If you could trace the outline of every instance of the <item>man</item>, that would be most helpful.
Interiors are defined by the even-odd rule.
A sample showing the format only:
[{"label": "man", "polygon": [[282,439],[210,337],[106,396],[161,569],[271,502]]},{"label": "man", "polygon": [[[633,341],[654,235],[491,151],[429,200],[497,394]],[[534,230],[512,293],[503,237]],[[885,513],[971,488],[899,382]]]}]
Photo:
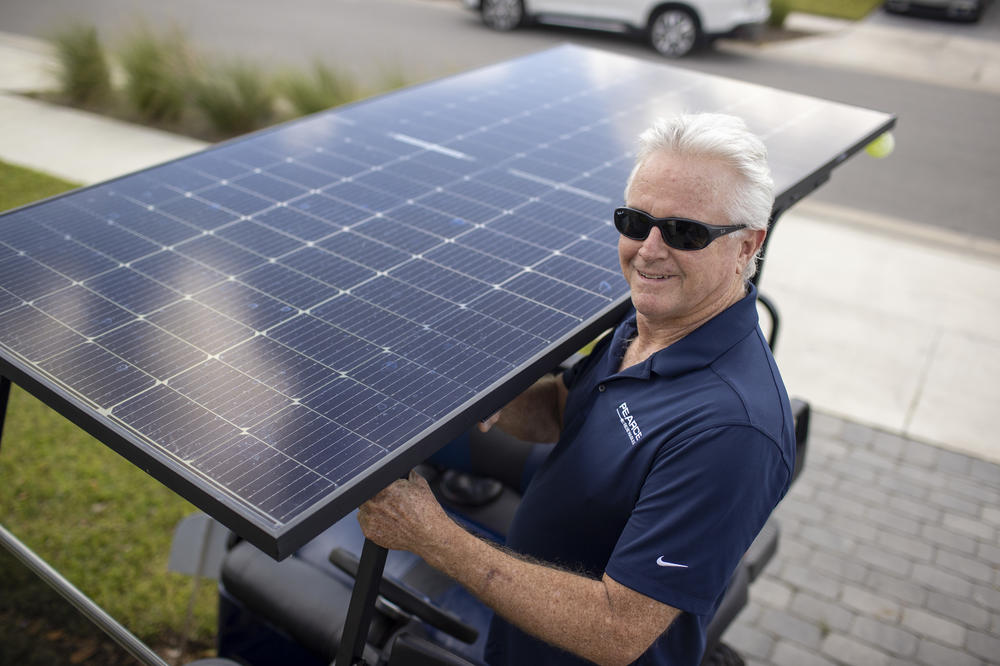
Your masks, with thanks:
[{"label": "man", "polygon": [[634,311],[585,359],[562,375],[545,377],[486,423],[527,441],[558,441],[530,484],[509,532],[506,551],[472,536],[447,517],[420,476],[398,481],[360,508],[359,519],[367,537],[386,547],[412,551],[468,588],[496,612],[486,656],[490,663],[539,665],[581,663],[699,664],[704,648],[704,633],[737,563],[789,485],[794,464],[793,422],[787,395],[757,321],[755,288],[749,284],[766,232],[773,197],[764,144],[732,116],[702,113],[661,121],[642,134],[640,154],[626,188],[626,207],[615,210],[621,268],[630,287]]}]

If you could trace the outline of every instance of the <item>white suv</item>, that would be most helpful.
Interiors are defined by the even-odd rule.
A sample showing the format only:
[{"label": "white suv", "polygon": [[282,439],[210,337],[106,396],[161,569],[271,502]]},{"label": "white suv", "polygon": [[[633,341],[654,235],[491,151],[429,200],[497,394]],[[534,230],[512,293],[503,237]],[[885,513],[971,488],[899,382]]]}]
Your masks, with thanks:
[{"label": "white suv", "polygon": [[771,14],[768,0],[464,0],[465,7],[479,10],[486,25],[497,30],[511,30],[528,21],[612,31],[645,34],[654,48],[665,56],[678,57],[685,55],[698,45],[719,36],[749,36],[755,34]]}]

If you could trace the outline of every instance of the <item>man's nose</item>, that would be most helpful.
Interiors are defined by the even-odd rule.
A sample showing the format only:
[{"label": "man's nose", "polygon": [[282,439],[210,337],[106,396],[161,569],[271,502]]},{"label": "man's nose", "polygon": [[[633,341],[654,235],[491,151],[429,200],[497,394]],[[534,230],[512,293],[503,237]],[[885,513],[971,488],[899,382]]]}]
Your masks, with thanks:
[{"label": "man's nose", "polygon": [[642,241],[642,244],[639,251],[644,257],[664,256],[670,253],[670,247],[666,244],[661,231],[659,228],[654,227],[650,231],[646,239]]}]

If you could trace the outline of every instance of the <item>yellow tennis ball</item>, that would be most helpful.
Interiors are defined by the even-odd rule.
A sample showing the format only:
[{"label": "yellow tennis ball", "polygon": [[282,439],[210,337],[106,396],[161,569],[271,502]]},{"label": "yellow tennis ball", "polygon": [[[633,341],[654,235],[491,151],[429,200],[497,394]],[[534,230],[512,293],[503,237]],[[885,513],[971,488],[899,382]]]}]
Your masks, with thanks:
[{"label": "yellow tennis ball", "polygon": [[876,158],[884,158],[893,152],[895,144],[894,138],[891,132],[885,132],[871,142],[865,147],[865,151],[870,155]]}]

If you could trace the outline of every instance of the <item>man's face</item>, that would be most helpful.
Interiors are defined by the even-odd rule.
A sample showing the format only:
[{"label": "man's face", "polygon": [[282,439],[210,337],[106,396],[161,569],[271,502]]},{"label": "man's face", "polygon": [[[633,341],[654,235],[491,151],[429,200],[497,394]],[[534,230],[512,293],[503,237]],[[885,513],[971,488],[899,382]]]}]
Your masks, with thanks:
[{"label": "man's face", "polygon": [[[679,326],[709,318],[732,304],[735,294],[743,294],[741,270],[763,240],[764,232],[742,232],[717,239],[702,250],[692,251],[675,250],[666,245],[659,230],[654,228],[643,242],[619,236],[619,255],[622,271],[630,286],[633,303],[640,316],[652,325]],[[639,169],[626,196],[626,205],[657,217],[684,217],[715,225],[728,225],[734,223],[725,215],[724,204],[736,181],[736,174],[720,162],[708,159],[679,157],[665,152],[658,152],[649,156]]]}]

